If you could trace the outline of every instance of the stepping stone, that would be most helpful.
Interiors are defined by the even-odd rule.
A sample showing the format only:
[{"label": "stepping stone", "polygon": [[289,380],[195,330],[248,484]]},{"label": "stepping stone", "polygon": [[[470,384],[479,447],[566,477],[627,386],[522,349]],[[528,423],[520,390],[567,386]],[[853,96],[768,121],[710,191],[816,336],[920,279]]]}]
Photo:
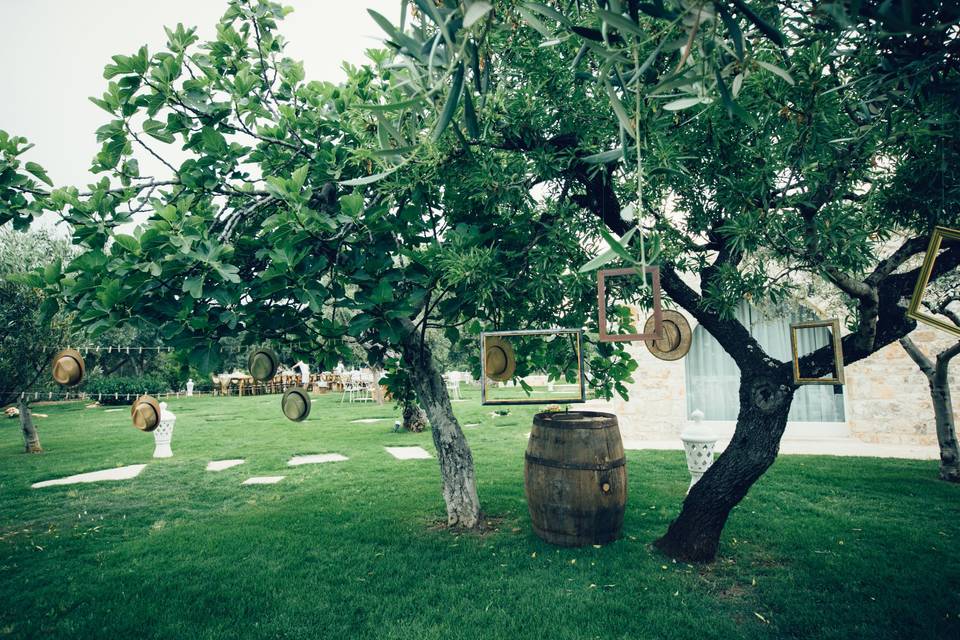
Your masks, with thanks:
[{"label": "stepping stone", "polygon": [[249,478],[242,483],[242,485],[265,485],[278,483],[286,477],[284,476],[262,476],[260,477],[253,477]]},{"label": "stepping stone", "polygon": [[353,423],[360,423],[367,424],[380,422],[389,420],[389,418],[366,418],[364,419],[358,419],[350,421]]},{"label": "stepping stone", "polygon": [[316,464],[341,461],[346,461],[349,459],[341,454],[332,453],[328,454],[320,454],[295,456],[288,461],[288,466],[296,466],[306,464]]},{"label": "stepping stone", "polygon": [[412,459],[428,459],[432,458],[429,452],[418,446],[407,446],[403,447],[385,447],[388,453],[397,459],[403,460]]},{"label": "stepping stone", "polygon": [[52,486],[65,485],[81,483],[88,483],[112,480],[125,480],[134,478],[138,476],[146,466],[144,463],[140,465],[133,465],[74,475],[58,479],[44,481],[31,484],[32,488],[40,488]]},{"label": "stepping stone", "polygon": [[244,463],[246,461],[242,459],[232,459],[228,460],[210,461],[206,467],[206,471],[221,471]]},{"label": "stepping stone", "polygon": [[118,408],[114,408],[110,409],[105,409],[104,413],[105,412],[114,412],[121,411],[124,409]]},{"label": "stepping stone", "polygon": [[463,425],[465,428],[474,427],[480,426],[480,423],[469,423]]}]

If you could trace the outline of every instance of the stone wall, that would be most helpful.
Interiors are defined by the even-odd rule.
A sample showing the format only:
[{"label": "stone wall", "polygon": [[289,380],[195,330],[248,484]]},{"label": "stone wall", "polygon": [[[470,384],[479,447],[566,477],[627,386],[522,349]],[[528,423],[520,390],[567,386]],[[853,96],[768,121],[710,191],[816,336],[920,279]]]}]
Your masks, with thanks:
[{"label": "stone wall", "polygon": [[[932,445],[937,443],[932,403],[926,378],[898,342],[882,349],[867,359],[846,367],[847,418],[852,436],[868,442],[890,444]],[[954,340],[944,332],[920,324],[910,336],[915,344],[930,357],[950,345]],[[954,395],[955,416],[960,417],[960,370],[960,355],[951,364],[951,389]]]},{"label": "stone wall", "polygon": [[[802,428],[788,426],[786,437],[822,436],[835,437],[846,433],[864,441],[883,444],[927,445],[936,444],[933,410],[926,379],[899,344],[895,343],[884,348],[870,358],[846,367],[845,396],[847,423],[827,425],[819,431],[809,423],[802,423]],[[662,361],[652,356],[641,341],[629,346],[639,365],[633,376],[635,381],[629,386],[630,400],[626,402],[617,397],[608,402],[594,401],[587,404],[590,409],[610,412],[618,415],[624,440],[674,440],[688,423],[687,412],[685,363],[683,359],[672,362]],[[951,337],[943,332],[921,325],[910,335],[915,343],[929,355],[951,344]],[[960,355],[952,365],[951,386],[955,397],[954,408],[960,411]],[[731,424],[719,423],[721,432],[730,431]],[[693,329],[697,322],[686,314]]]}]

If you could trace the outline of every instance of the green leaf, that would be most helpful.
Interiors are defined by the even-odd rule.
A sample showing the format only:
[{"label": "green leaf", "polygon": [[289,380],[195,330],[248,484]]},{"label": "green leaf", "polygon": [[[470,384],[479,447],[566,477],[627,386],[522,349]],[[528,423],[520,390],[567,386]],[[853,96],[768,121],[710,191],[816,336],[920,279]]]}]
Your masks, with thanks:
[{"label": "green leaf", "polygon": [[425,100],[422,96],[419,96],[411,99],[393,103],[383,104],[362,104],[358,106],[359,109],[368,111],[379,112],[399,111],[411,107],[423,104]]},{"label": "green leaf", "polygon": [[682,110],[701,104],[708,104],[711,100],[705,97],[694,97],[690,98],[684,98],[672,101],[664,105],[663,109],[667,111],[677,111]]},{"label": "green leaf", "polygon": [[639,36],[643,36],[644,32],[640,29],[638,25],[631,20],[617,13],[601,9],[598,12],[602,20],[623,33],[628,33]]},{"label": "green leaf", "polygon": [[561,13],[550,7],[538,2],[527,2],[522,6],[526,9],[538,13],[543,16],[564,24],[569,26],[569,20],[563,15]]},{"label": "green leaf", "polygon": [[479,138],[481,134],[470,89],[468,88],[464,90],[464,121],[467,132],[471,138]]},{"label": "green leaf", "polygon": [[744,50],[743,35],[737,20],[733,18],[725,5],[720,2],[715,5],[720,15],[722,20],[728,31],[733,42],[734,48],[738,59],[742,61],[744,57]]},{"label": "green leaf", "polygon": [[23,167],[30,173],[42,181],[52,187],[53,183],[42,166],[36,163],[27,161]]},{"label": "green leaf", "polygon": [[130,235],[117,233],[114,237],[116,243],[131,253],[138,253],[140,249],[140,245],[137,239]]},{"label": "green leaf", "polygon": [[463,27],[468,29],[474,25],[477,21],[481,19],[492,9],[492,5],[487,2],[479,0],[472,3],[468,8],[465,13],[463,21]]},{"label": "green leaf", "polygon": [[456,111],[463,88],[464,72],[464,65],[462,60],[457,66],[454,72],[450,91],[435,128],[432,134],[432,140],[435,142],[439,140],[442,134],[451,121]]},{"label": "green leaf", "polygon": [[[639,227],[632,227],[623,236],[618,243],[614,238],[601,227],[601,233],[611,248],[597,256],[580,268],[579,272],[584,273],[598,269],[611,261],[618,256],[622,258],[627,246],[635,233]],[[637,262],[627,254],[627,260],[632,263]]]},{"label": "green leaf", "polygon": [[611,150],[594,154],[581,158],[581,161],[587,164],[607,164],[619,160],[624,157],[624,151],[623,147],[618,147],[618,148]]},{"label": "green leaf", "polygon": [[195,299],[200,299],[202,296],[204,280],[204,275],[200,275],[186,278],[183,284],[183,291],[190,294]]},{"label": "green leaf", "polygon": [[298,193],[303,188],[309,169],[309,164],[304,164],[297,169],[292,173],[290,183]]},{"label": "green leaf", "polygon": [[340,181],[339,184],[343,186],[362,186],[376,182],[394,173],[400,167],[398,166],[383,172],[360,178],[352,179],[344,181]]},{"label": "green leaf", "polygon": [[617,95],[615,89],[609,81],[605,79],[604,84],[610,103],[621,125],[627,133],[636,140],[636,132],[628,114],[624,106]]},{"label": "green leaf", "polygon": [[630,253],[626,247],[633,235],[632,230],[637,228],[636,226],[626,233],[621,240],[617,240],[613,235],[609,233],[605,227],[601,225],[598,229],[601,235],[604,239],[617,254],[621,258],[631,264],[638,265],[639,263]]},{"label": "green leaf", "polygon": [[62,263],[59,258],[47,265],[44,271],[44,279],[47,284],[52,285],[57,283],[60,278],[62,267]]},{"label": "green leaf", "polygon": [[363,210],[363,196],[358,192],[343,196],[339,200],[341,212],[353,218],[357,217]]},{"label": "green leaf", "polygon": [[553,38],[554,34],[552,30],[544,24],[529,11],[523,7],[518,7],[517,11],[526,23],[546,38]]},{"label": "green leaf", "polygon": [[105,308],[112,309],[120,299],[120,280],[109,280],[106,284],[99,288],[97,295],[98,298]]},{"label": "green leaf", "polygon": [[758,60],[753,60],[757,65],[771,72],[785,80],[789,84],[792,86],[796,84],[791,75],[785,70],[773,64]]},{"label": "green leaf", "polygon": [[371,301],[375,304],[382,304],[394,301],[393,291],[390,283],[384,280],[380,280],[377,284],[370,296]]}]

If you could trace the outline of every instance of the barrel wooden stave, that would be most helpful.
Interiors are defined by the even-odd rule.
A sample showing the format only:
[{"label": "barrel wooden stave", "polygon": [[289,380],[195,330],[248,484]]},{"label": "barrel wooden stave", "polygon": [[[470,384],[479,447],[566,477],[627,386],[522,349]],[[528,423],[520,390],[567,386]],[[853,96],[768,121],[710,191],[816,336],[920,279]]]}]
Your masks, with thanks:
[{"label": "barrel wooden stave", "polygon": [[618,538],[622,527],[627,491],[625,457],[616,416],[595,412],[540,413],[535,418],[528,445],[525,463],[525,488],[530,516],[535,533],[547,542],[563,546],[578,546],[608,543]]}]

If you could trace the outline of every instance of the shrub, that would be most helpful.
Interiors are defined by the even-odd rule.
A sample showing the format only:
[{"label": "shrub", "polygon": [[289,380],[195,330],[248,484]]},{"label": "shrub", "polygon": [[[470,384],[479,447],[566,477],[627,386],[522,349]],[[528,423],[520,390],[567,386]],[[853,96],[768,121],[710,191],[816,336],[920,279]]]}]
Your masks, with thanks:
[{"label": "shrub", "polygon": [[162,375],[146,375],[144,376],[115,376],[91,378],[82,389],[94,400],[99,399],[100,403],[106,405],[121,405],[130,404],[134,398],[145,393],[152,393],[165,392],[169,390],[169,385]]}]

